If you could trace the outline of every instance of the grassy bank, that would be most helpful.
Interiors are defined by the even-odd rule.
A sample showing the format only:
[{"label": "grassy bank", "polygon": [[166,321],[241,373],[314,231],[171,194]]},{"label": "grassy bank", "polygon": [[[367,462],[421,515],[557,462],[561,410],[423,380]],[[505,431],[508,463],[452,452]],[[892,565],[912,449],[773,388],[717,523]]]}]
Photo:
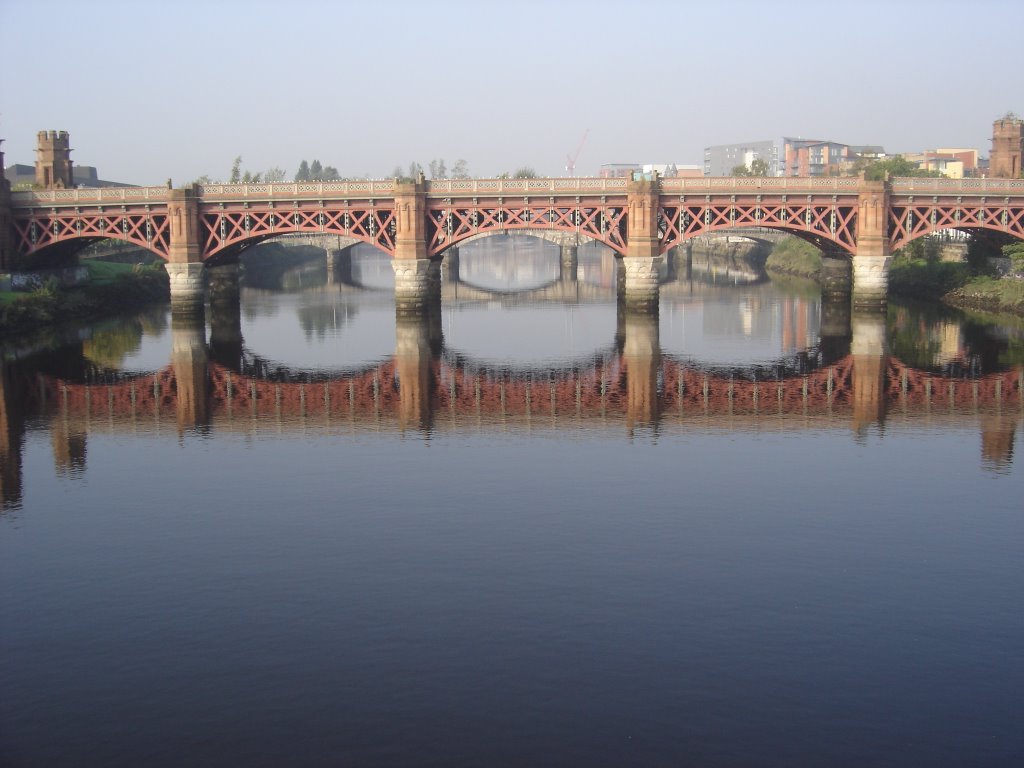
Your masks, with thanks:
[{"label": "grassy bank", "polygon": [[821,253],[819,249],[807,242],[795,237],[787,237],[778,243],[769,256],[765,264],[765,269],[770,272],[815,280],[820,278],[822,267]]},{"label": "grassy bank", "polygon": [[991,276],[974,274],[967,263],[934,262],[918,259],[895,258],[890,270],[889,281],[890,290],[897,294],[942,301],[952,306],[989,312],[1024,315],[1024,281],[1011,278],[996,278]]},{"label": "grassy bank", "polygon": [[163,266],[141,266],[88,260],[86,264],[90,273],[90,281],[86,286],[70,289],[60,289],[53,285],[28,293],[0,293],[0,338],[33,335],[62,323],[95,319],[137,309],[152,303],[169,301],[169,281]]}]

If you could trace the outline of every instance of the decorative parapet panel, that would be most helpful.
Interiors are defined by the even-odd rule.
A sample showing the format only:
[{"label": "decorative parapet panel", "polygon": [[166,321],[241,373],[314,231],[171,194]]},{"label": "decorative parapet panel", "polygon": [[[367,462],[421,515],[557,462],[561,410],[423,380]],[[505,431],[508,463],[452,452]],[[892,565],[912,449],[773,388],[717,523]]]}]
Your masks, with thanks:
[{"label": "decorative parapet panel", "polygon": [[563,194],[596,194],[609,193],[622,194],[628,190],[628,180],[623,178],[543,178],[541,179],[450,179],[430,180],[427,185],[427,193],[433,196],[477,196]]},{"label": "decorative parapet panel", "polygon": [[704,177],[702,178],[666,178],[658,179],[662,193],[682,193],[705,194],[735,191],[742,194],[763,192],[788,193],[806,192],[821,193],[855,193],[861,180],[853,177]]},{"label": "decorative parapet panel", "polygon": [[14,192],[11,196],[12,204],[16,207],[32,207],[89,204],[146,203],[166,203],[169,198],[169,190],[165,185],[156,187],[121,187],[99,188],[82,188],[59,190],[40,190]]},{"label": "decorative parapet panel", "polygon": [[942,194],[954,194],[958,195],[1024,193],[1024,179],[996,179],[975,178],[957,179],[902,177],[890,179],[892,190],[897,193]]},{"label": "decorative parapet panel", "polygon": [[393,198],[395,193],[395,184],[393,180],[363,180],[358,181],[272,183],[252,184],[210,184],[199,187],[200,196],[203,201],[256,200],[309,198],[314,199],[360,198]]}]

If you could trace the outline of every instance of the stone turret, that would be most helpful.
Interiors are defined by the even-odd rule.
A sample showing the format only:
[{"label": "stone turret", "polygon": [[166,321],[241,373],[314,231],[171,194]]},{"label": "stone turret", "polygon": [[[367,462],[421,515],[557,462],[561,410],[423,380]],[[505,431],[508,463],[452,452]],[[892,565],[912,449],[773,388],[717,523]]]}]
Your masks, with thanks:
[{"label": "stone turret", "polygon": [[74,187],[72,164],[70,156],[69,134],[65,131],[39,131],[37,138],[37,157],[35,165],[36,174],[35,185],[44,189],[61,189]]},{"label": "stone turret", "polygon": [[1006,116],[995,121],[993,127],[992,149],[990,155],[989,176],[996,178],[1020,178],[1022,174],[1022,154],[1024,154],[1024,120],[1009,112]]}]

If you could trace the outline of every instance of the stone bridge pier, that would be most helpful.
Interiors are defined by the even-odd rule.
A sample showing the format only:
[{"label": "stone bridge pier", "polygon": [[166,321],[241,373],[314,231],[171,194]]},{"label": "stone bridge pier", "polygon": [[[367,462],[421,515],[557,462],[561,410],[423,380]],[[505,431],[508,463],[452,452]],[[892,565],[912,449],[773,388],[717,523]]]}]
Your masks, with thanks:
[{"label": "stone bridge pier", "polygon": [[416,182],[396,183],[394,200],[395,206],[395,247],[392,265],[395,275],[395,305],[399,312],[420,313],[433,304],[440,304],[441,261],[428,258],[426,243],[426,197],[425,184],[422,174]]},{"label": "stone bridge pier", "polygon": [[658,224],[660,197],[656,182],[641,180],[631,182],[628,191],[628,237],[625,255],[622,257],[623,277],[621,285],[624,300],[628,308],[640,310],[656,310],[658,302],[659,269],[662,262]]},{"label": "stone bridge pier", "polygon": [[172,312],[188,313],[203,305],[205,298],[205,269],[202,257],[200,234],[199,196],[195,189],[189,188],[168,190],[169,249],[166,269],[169,276]]},{"label": "stone bridge pier", "polygon": [[855,306],[865,308],[883,307],[887,304],[888,276],[891,259],[890,244],[888,232],[889,189],[884,182],[871,182],[863,181],[858,194],[858,226],[856,250],[852,262],[852,274],[853,302]]},{"label": "stone bridge pier", "polygon": [[578,256],[578,245],[574,244],[560,244],[559,277],[560,282],[577,282],[578,278],[578,269],[579,265]]},{"label": "stone bridge pier", "polygon": [[353,281],[352,262],[352,246],[341,248],[326,248],[326,272],[328,285],[351,285]]}]

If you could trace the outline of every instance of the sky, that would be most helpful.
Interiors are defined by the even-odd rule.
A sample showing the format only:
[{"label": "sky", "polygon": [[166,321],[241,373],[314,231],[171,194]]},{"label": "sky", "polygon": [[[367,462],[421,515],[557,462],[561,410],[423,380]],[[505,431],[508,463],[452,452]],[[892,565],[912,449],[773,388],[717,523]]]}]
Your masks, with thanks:
[{"label": "sky", "polygon": [[133,0],[0,0],[5,64],[0,80],[0,132],[7,163],[34,163],[35,136],[39,130],[69,130],[75,163],[98,167],[101,178],[139,184],[186,183],[202,175],[225,180],[237,155],[252,173],[279,166],[292,178],[302,158],[334,166],[345,176],[389,177],[396,166],[465,159],[473,176],[490,176],[528,166],[543,175],[565,175],[566,158],[580,147],[576,175],[595,175],[603,162],[702,163],[704,146],[796,136],[884,146],[889,153],[952,146],[975,147],[988,155],[993,120],[1010,111],[1024,114],[1024,64],[1020,56],[1024,3],[1019,0],[804,2],[741,2],[518,0],[506,4],[461,0],[275,0]]}]

